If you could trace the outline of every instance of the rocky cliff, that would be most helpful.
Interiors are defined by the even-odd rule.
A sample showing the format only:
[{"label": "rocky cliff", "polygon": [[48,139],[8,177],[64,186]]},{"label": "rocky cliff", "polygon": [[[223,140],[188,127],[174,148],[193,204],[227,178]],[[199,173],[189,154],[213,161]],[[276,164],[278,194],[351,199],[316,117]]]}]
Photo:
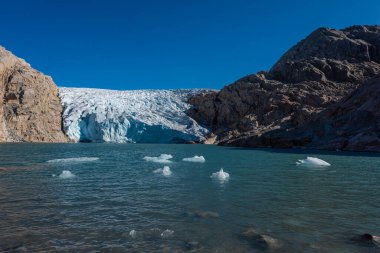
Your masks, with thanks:
[{"label": "rocky cliff", "polygon": [[[355,26],[340,30],[322,28],[318,29],[285,53],[269,71],[264,71],[243,78],[217,92],[198,95],[190,99],[190,103],[195,106],[188,113],[199,122],[212,128],[216,136],[215,142],[224,145],[284,147],[309,145],[311,147],[323,147],[314,141],[296,138],[290,132],[308,125],[319,117],[321,122],[330,120],[334,121],[336,114],[319,114],[324,110],[333,106],[339,101],[353,92],[362,84],[368,80],[380,74],[380,26]],[[342,145],[335,145],[331,144],[328,148],[342,148]],[[354,110],[359,108],[347,106]],[[353,149],[363,150],[358,147]],[[308,127],[302,130],[307,131]]]},{"label": "rocky cliff", "polygon": [[41,73],[34,69],[22,59],[18,58],[0,46],[0,96],[2,99],[2,103],[0,107],[0,142],[19,142],[23,141],[34,142],[66,142],[68,140],[62,130],[62,121],[61,114],[63,110],[62,106],[58,97],[58,89],[51,78]]}]

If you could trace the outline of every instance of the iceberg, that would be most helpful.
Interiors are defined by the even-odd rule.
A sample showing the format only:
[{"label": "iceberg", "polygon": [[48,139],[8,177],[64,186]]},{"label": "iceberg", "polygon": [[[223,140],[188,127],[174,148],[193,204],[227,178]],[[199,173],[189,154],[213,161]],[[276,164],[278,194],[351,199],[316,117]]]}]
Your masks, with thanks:
[{"label": "iceberg", "polygon": [[99,159],[98,157],[80,157],[76,158],[68,158],[56,159],[48,160],[47,163],[75,163],[90,162],[95,161]]},{"label": "iceberg", "polygon": [[188,162],[194,162],[203,163],[205,162],[205,158],[202,156],[196,156],[188,158],[184,158],[181,160]]},{"label": "iceberg", "polygon": [[201,126],[194,120],[185,113],[192,106],[187,102],[190,97],[197,94],[211,91],[209,90],[196,89],[182,90],[135,90],[121,91],[101,89],[75,88],[60,88],[59,93],[64,109],[62,117],[63,119],[63,128],[68,137],[73,141],[80,142],[153,143],[181,143],[204,140],[209,131],[208,129]]},{"label": "iceberg", "polygon": [[173,156],[169,154],[161,154],[160,156],[156,157],[146,156],[143,158],[144,160],[149,162],[164,163],[169,163],[173,162],[169,160],[173,158]]},{"label": "iceberg", "polygon": [[63,170],[61,174],[60,173],[59,178],[64,179],[72,178],[76,176],[73,174],[68,170]]},{"label": "iceberg", "polygon": [[174,231],[172,230],[167,229],[161,233],[161,237],[166,238],[171,236],[172,234],[173,236]]},{"label": "iceberg", "polygon": [[171,175],[172,173],[170,169],[170,167],[166,166],[163,167],[165,168],[160,168],[153,171],[155,173],[161,173],[165,176],[167,177]]},{"label": "iceberg", "polygon": [[221,168],[220,171],[213,173],[212,172],[211,178],[216,179],[223,182],[223,181],[227,181],[228,180],[230,176],[229,173],[223,171],[223,168]]},{"label": "iceberg", "polygon": [[298,160],[299,161],[295,163],[298,165],[311,166],[330,166],[331,164],[321,159],[314,157],[307,157],[306,159]]}]

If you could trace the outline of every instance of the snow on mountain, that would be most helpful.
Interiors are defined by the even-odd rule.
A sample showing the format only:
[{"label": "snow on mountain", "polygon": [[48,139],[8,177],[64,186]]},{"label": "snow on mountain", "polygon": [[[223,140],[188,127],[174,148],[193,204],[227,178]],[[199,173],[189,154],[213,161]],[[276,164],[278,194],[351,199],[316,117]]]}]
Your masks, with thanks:
[{"label": "snow on mountain", "polygon": [[121,143],[125,142],[160,143],[181,142],[202,140],[209,130],[199,125],[193,119],[186,115],[185,111],[191,107],[187,102],[189,97],[196,94],[207,91],[199,89],[185,90],[134,90],[122,91],[99,89],[77,88],[60,88],[59,95],[64,106],[63,117],[63,127],[65,132],[69,138],[75,141],[94,142],[116,142]]}]

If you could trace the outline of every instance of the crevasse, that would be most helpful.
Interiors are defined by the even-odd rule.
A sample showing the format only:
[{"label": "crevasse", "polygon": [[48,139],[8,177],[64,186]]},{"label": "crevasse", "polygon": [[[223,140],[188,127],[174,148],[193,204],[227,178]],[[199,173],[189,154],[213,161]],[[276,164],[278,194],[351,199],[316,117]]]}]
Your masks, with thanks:
[{"label": "crevasse", "polygon": [[196,141],[203,140],[205,136],[209,133],[209,130],[201,126],[184,112],[192,106],[187,103],[189,96],[208,91],[199,89],[183,90],[134,90],[122,91],[99,89],[77,88],[60,88],[59,95],[64,106],[63,117],[63,128],[68,137],[74,141],[91,142],[113,142],[122,143],[126,142],[149,143],[166,143]]}]

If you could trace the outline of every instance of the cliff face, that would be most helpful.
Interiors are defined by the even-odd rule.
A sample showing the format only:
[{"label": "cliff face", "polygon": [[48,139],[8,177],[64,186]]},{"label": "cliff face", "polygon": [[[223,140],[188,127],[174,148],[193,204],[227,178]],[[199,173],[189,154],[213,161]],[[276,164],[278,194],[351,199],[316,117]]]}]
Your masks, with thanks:
[{"label": "cliff face", "polygon": [[[279,139],[265,138],[279,132],[286,138],[288,132],[301,127],[314,120],[321,111],[335,104],[345,96],[352,93],[355,89],[366,81],[380,74],[380,26],[355,26],[340,30],[321,28],[315,31],[284,54],[280,59],[270,70],[257,73],[243,78],[217,92],[194,96],[189,102],[195,106],[188,113],[199,122],[210,127],[217,136],[216,143],[227,145],[252,146],[284,146],[283,142],[278,142]],[[285,146],[304,145],[304,142],[295,142]]]},{"label": "cliff face", "polygon": [[62,123],[61,114],[63,110],[62,106],[58,97],[58,89],[51,78],[37,71],[22,59],[18,58],[0,46],[0,96],[2,99],[2,103],[0,107],[0,142],[18,142],[22,141],[35,142],[66,142],[68,140],[62,130]]}]

